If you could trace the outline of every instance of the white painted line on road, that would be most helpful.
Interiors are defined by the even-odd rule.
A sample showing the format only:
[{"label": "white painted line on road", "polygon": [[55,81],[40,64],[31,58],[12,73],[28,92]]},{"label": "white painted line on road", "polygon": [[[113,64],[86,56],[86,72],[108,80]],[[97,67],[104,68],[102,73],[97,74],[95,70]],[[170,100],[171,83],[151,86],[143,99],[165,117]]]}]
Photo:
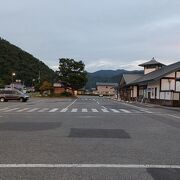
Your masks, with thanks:
[{"label": "white painted line on road", "polygon": [[74,108],[70,111],[73,112],[77,112],[79,110],[76,108]]},{"label": "white painted line on road", "polygon": [[20,109],[18,108],[12,108],[14,109],[10,109],[3,112],[9,112],[14,111]]},{"label": "white painted line on road", "polygon": [[21,109],[16,111],[17,112],[22,112],[28,110],[30,108],[25,108]]},{"label": "white painted line on road", "polygon": [[38,111],[39,112],[44,112],[50,109],[48,108],[44,108]]},{"label": "white painted line on road", "polygon": [[59,109],[58,108],[54,108],[49,111],[50,112],[55,112]]},{"label": "white painted line on road", "polygon": [[41,108],[34,108],[27,111],[28,112],[33,112]]},{"label": "white painted line on road", "polygon": [[0,111],[6,110],[10,109],[7,107],[5,108],[1,108]]},{"label": "white painted line on road", "polygon": [[139,109],[140,111],[148,113],[154,113],[152,112],[147,110],[141,109]]},{"label": "white painted line on road", "polygon": [[106,109],[100,109],[104,112],[110,112]]},{"label": "white painted line on road", "polygon": [[101,104],[98,102],[97,100],[97,104]]},{"label": "white painted line on road", "polygon": [[119,113],[119,111],[115,109],[109,109],[115,113]]},{"label": "white painted line on road", "polygon": [[63,109],[67,109],[75,103],[78,99],[78,98],[75,100],[66,107]]},{"label": "white painted line on road", "polygon": [[127,113],[131,113],[131,112],[125,109],[120,109],[120,111]]},{"label": "white painted line on road", "polygon": [[98,110],[96,109],[92,109],[92,112],[98,112]]},{"label": "white painted line on road", "polygon": [[65,112],[69,110],[66,108],[63,109],[59,112]]},{"label": "white painted line on road", "polygon": [[168,114],[168,116],[180,119],[180,116],[177,116]]},{"label": "white painted line on road", "polygon": [[82,109],[82,112],[88,112],[88,110],[86,109]]},{"label": "white painted line on road", "polygon": [[147,169],[151,168],[160,169],[180,169],[180,165],[164,165],[146,164],[112,164],[0,164],[0,168],[118,168],[135,169]]},{"label": "white painted line on road", "polygon": [[104,109],[108,109],[104,106],[100,106]]}]

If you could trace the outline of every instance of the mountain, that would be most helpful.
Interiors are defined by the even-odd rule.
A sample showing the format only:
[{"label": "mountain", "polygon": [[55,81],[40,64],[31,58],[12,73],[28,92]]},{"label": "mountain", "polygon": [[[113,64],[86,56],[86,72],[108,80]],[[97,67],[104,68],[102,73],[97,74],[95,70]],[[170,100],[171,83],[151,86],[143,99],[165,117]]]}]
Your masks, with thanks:
[{"label": "mountain", "polygon": [[86,89],[88,89],[95,88],[96,86],[96,82],[106,82],[115,83],[119,83],[120,80],[123,74],[143,74],[143,71],[136,71],[138,70],[133,71],[129,71],[122,69],[118,69],[120,70],[100,70],[93,73],[88,73],[88,81],[86,85]]},{"label": "mountain", "polygon": [[18,47],[5,40],[1,38],[0,39],[0,83],[6,84],[10,84],[12,81],[12,73],[15,73],[16,75],[13,79],[18,79],[22,81],[25,85],[29,86],[32,85],[32,84],[34,78],[34,83],[38,82],[39,75],[40,77],[41,82],[45,80],[52,82],[55,76],[55,72],[52,70],[40,60],[34,57],[30,54],[24,51]]}]

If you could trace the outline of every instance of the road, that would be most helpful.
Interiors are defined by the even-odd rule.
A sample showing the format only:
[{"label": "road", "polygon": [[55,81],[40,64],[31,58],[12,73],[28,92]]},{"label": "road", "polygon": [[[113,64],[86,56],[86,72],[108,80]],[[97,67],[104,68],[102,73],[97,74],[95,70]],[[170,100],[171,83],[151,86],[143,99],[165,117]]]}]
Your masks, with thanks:
[{"label": "road", "polygon": [[92,180],[96,179],[109,180],[169,180],[180,180],[180,111],[158,107],[134,106],[136,105],[121,102],[117,102],[104,97],[81,96],[77,99],[40,98],[32,99],[28,103],[10,102],[0,103],[0,180],[8,179],[12,180],[16,179],[41,180],[67,180]]}]

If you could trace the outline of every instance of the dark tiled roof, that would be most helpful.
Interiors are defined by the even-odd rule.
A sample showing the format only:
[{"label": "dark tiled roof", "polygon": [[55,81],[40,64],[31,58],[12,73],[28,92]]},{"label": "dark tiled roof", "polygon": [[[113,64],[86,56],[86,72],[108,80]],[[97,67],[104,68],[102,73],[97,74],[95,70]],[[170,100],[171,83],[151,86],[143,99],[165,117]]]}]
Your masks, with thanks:
[{"label": "dark tiled roof", "polygon": [[108,83],[98,82],[97,81],[96,86],[113,86],[117,87],[118,85],[118,83]]},{"label": "dark tiled roof", "polygon": [[123,74],[123,77],[126,84],[128,84],[143,76],[143,74]]},{"label": "dark tiled roof", "polygon": [[160,65],[165,66],[165,65],[155,60],[153,56],[152,60],[149,61],[145,63],[138,65],[143,67],[145,66],[152,65]]},{"label": "dark tiled roof", "polygon": [[160,69],[147,74],[132,82],[129,84],[135,84],[142,83],[150,81],[158,80],[167,75],[175,71],[180,70],[180,61],[179,61],[175,63],[167,66],[165,66]]}]

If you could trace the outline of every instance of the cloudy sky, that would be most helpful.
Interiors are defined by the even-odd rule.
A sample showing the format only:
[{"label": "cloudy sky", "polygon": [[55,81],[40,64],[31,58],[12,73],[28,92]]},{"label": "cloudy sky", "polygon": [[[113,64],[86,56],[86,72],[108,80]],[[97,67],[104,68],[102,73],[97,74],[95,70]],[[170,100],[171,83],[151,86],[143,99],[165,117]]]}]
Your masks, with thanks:
[{"label": "cloudy sky", "polygon": [[0,36],[14,44],[29,52],[53,68],[58,67],[58,58],[66,57],[84,61],[87,70],[91,72],[101,69],[115,69],[124,68],[130,70],[138,68],[139,63],[149,60],[153,57],[158,60],[164,63],[169,64],[180,60],[180,0],[91,0],[0,0]]}]

